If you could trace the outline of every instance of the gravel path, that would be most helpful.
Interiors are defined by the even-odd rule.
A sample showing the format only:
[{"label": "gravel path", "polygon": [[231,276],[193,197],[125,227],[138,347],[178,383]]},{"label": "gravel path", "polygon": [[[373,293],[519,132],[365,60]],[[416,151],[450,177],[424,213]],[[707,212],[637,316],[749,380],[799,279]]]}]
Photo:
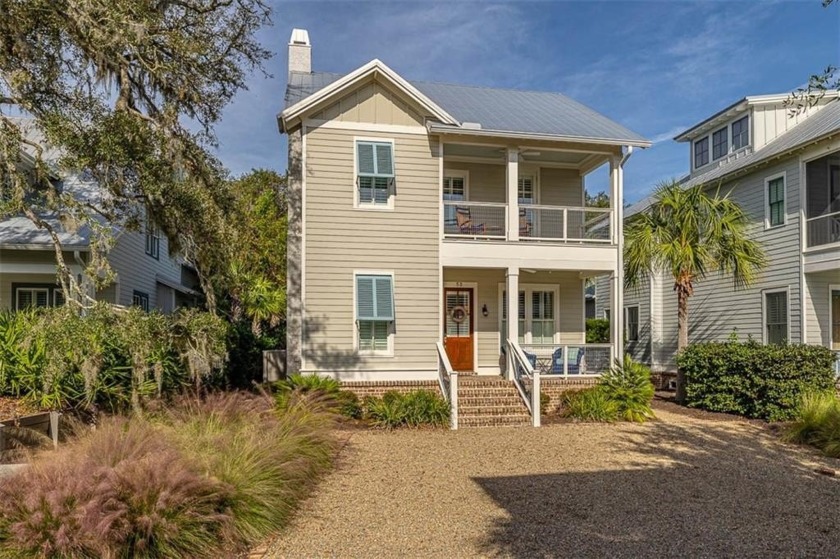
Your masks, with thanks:
[{"label": "gravel path", "polygon": [[306,502],[288,531],[270,545],[265,559],[285,557],[590,557],[594,556],[633,557],[686,556],[699,557],[836,556],[840,538],[840,479],[814,472],[818,468],[840,469],[840,461],[824,459],[807,450],[779,443],[768,428],[745,422],[688,417],[660,407],[658,421],[644,425],[555,424],[539,428],[500,428],[451,431],[344,432],[349,441],[342,452],[337,469],[319,487],[313,498]]}]

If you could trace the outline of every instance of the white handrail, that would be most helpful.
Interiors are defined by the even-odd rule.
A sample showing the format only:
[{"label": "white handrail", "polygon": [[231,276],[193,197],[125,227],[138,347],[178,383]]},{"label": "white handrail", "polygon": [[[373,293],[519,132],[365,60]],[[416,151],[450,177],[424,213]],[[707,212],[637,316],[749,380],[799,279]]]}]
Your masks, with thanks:
[{"label": "white handrail", "polygon": [[[507,346],[512,358],[513,373],[512,378],[515,385],[526,406],[532,417],[532,425],[536,427],[540,426],[540,418],[541,414],[540,405],[540,373],[534,369],[517,342],[507,339]],[[531,389],[529,394],[525,387],[519,373],[521,370],[527,378],[531,379]]]},{"label": "white handrail", "polygon": [[438,355],[439,367],[439,375],[438,380],[444,399],[450,404],[450,425],[452,430],[458,430],[458,373],[452,369],[450,361],[443,345],[441,342],[436,342],[436,347]]}]

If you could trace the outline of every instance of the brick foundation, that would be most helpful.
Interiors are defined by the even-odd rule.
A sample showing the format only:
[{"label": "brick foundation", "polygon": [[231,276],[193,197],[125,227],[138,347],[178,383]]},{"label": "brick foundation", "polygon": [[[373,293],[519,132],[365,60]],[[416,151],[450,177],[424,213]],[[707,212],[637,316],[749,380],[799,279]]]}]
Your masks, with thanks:
[{"label": "brick foundation", "polygon": [[591,387],[596,385],[598,381],[598,377],[566,378],[549,378],[545,376],[540,376],[541,393],[547,395],[550,399],[548,404],[545,409],[541,409],[541,415],[552,414],[556,412],[560,406],[561,396],[564,392],[571,390],[579,390]]},{"label": "brick foundation", "polygon": [[380,397],[387,392],[394,391],[404,393],[415,390],[424,389],[433,391],[437,393],[440,393],[439,382],[433,381],[363,381],[341,382],[342,389],[355,393],[361,400],[369,396]]}]

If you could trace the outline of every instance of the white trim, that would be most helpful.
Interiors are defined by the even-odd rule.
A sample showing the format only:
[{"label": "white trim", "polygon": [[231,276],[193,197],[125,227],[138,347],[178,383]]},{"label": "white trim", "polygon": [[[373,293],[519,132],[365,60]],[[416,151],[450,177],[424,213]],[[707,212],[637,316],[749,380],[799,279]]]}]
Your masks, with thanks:
[{"label": "white trim", "polygon": [[[835,291],[840,291],[840,284],[829,284],[828,289],[828,306],[829,310],[828,323],[828,335],[829,349],[835,350],[834,347],[835,340],[833,338],[833,315],[834,311],[833,306],[833,300],[832,293]],[[835,341],[838,345],[837,350],[840,350],[840,339]]]},{"label": "white trim", "polygon": [[391,145],[391,151],[394,179],[396,182],[397,173],[396,150],[395,139],[388,137],[353,136],[353,208],[358,210],[369,211],[393,211],[395,207],[395,201],[396,195],[390,191],[387,204],[361,203],[359,199],[358,172],[358,143],[363,142],[386,143]]},{"label": "white trim", "polygon": [[762,340],[762,344],[768,344],[767,337],[766,302],[766,295],[776,293],[786,293],[787,334],[786,341],[791,344],[791,307],[790,286],[783,287],[762,289],[761,294],[762,324],[761,322]]},{"label": "white trim", "polygon": [[[560,284],[526,283],[522,281],[522,276],[520,273],[519,291],[525,293],[525,323],[524,330],[518,332],[524,341],[520,343],[527,344],[533,344],[533,312],[532,297],[534,292],[552,292],[554,300],[553,309],[554,330],[552,338],[552,343],[557,344],[561,343],[560,336],[565,333],[560,331]],[[502,282],[498,284],[498,308],[499,308],[497,324],[499,333],[503,332],[502,330],[503,314],[502,310],[503,306],[503,294],[506,290],[506,282]],[[583,323],[585,326],[585,303],[583,304]]]},{"label": "white trim", "polygon": [[[712,161],[712,153],[711,138],[709,134],[691,140],[691,164],[692,172],[701,169],[710,165]],[[698,166],[696,164],[696,149],[695,147],[697,143],[704,140],[707,140],[707,151],[708,159],[706,163]]]},{"label": "white trim", "polygon": [[[764,178],[764,194],[763,198],[764,202],[764,229],[769,230],[783,227],[788,223],[787,216],[788,203],[787,198],[787,187],[786,170]],[[783,219],[781,224],[771,225],[770,222],[769,182],[780,178],[783,180],[783,213],[782,217]]]},{"label": "white trim", "polygon": [[307,202],[306,189],[307,167],[307,142],[308,130],[306,126],[301,127],[301,175],[300,179],[301,183],[301,195],[300,216],[301,223],[300,234],[300,256],[301,260],[299,264],[301,277],[300,286],[300,336],[297,342],[300,353],[300,368],[303,369],[306,364],[307,353],[304,343],[304,334],[307,322],[306,315],[307,311],[306,300],[306,261],[306,210]]},{"label": "white trim", "polygon": [[[730,154],[731,148],[731,127],[729,123],[712,130],[709,134],[710,142],[710,162],[718,161],[726,158]],[[714,135],[724,129],[726,133],[726,143],[727,149],[723,154],[716,158],[714,156]]]},{"label": "white trim", "polygon": [[470,174],[468,170],[461,169],[447,168],[444,165],[441,178],[441,204],[443,201],[443,190],[445,187],[445,178],[460,178],[464,179],[464,201],[469,203],[470,199],[469,196]]},{"label": "white trim", "polygon": [[439,377],[439,373],[437,369],[414,369],[390,368],[386,370],[363,369],[343,370],[339,370],[331,369],[330,372],[326,372],[322,369],[316,369],[308,368],[300,370],[302,374],[314,374],[325,377],[332,378],[344,382],[353,382],[360,381],[364,382],[387,381],[437,381]]},{"label": "white trim", "polygon": [[[369,358],[392,358],[395,354],[394,348],[395,344],[395,326],[397,314],[396,284],[394,270],[377,270],[353,269],[352,295],[353,315],[352,325],[353,331],[353,349],[359,356]],[[388,348],[384,351],[379,351],[375,350],[365,351],[359,349],[359,334],[357,314],[357,301],[356,297],[357,289],[357,275],[367,275],[390,276],[394,300],[394,321],[389,322],[388,333]]]},{"label": "white trim", "polygon": [[[624,332],[621,334],[627,338],[627,342],[637,342],[641,341],[641,337],[640,333],[641,327],[641,319],[640,306],[637,302],[636,304],[624,305]],[[637,326],[636,338],[631,340],[627,334],[628,310],[635,307],[637,313],[636,328]]]},{"label": "white trim", "polygon": [[[35,300],[36,293],[46,293],[46,307],[52,306],[50,299],[50,291],[55,288],[51,286],[47,287],[27,286],[16,286],[13,291],[14,303],[14,310],[21,310],[20,301],[19,301],[21,292],[29,292],[34,302]],[[38,308],[37,303],[31,307],[34,308]]]},{"label": "white trim", "polygon": [[364,123],[332,120],[310,119],[306,119],[303,124],[309,128],[316,128],[347,130],[374,133],[396,133],[422,135],[427,135],[426,127],[421,125],[404,125],[384,124]]},{"label": "white trim", "polygon": [[805,272],[805,256],[804,252],[806,247],[806,215],[805,211],[806,199],[806,163],[800,155],[799,160],[798,188],[799,200],[799,229],[800,247],[799,262],[800,268],[799,272],[800,314],[800,343],[807,343],[807,314],[806,310],[807,298],[807,282]]},{"label": "white trim", "polygon": [[479,300],[478,291],[478,282],[452,281],[444,281],[441,293],[441,304],[438,311],[442,325],[441,330],[441,342],[443,342],[446,334],[446,327],[445,320],[442,318],[445,311],[445,289],[450,288],[461,288],[473,290],[473,297],[472,306],[470,314],[473,342],[473,371],[477,373],[478,363],[478,333],[476,312],[481,312],[476,309]]},{"label": "white trim", "polygon": [[[57,265],[54,263],[50,264],[44,263],[2,263],[2,273],[5,277],[6,274],[43,274],[55,277],[57,273]],[[15,281],[13,277],[11,280]]]},{"label": "white trim", "polygon": [[279,118],[287,129],[289,121],[300,116],[307,110],[337,93],[363,80],[369,76],[377,77],[381,74],[399,88],[412,100],[422,106],[443,122],[459,126],[459,122],[399,75],[378,59],[374,59],[325,87],[284,110],[280,113]]}]

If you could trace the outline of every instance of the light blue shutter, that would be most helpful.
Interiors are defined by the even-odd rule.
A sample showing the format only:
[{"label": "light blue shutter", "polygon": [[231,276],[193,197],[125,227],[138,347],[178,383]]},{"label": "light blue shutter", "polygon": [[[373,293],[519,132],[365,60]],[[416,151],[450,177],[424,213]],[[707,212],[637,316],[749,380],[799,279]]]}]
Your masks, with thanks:
[{"label": "light blue shutter", "polygon": [[394,313],[393,290],[392,278],[388,276],[357,276],[356,282],[357,304],[357,320],[394,321]]},{"label": "light blue shutter", "polygon": [[365,142],[358,142],[357,145],[358,169],[358,173],[372,175],[376,173],[374,153],[374,144]]},{"label": "light blue shutter", "polygon": [[394,315],[393,292],[392,279],[390,276],[379,276],[374,278],[375,285],[376,311],[377,319],[385,321],[394,321]]},{"label": "light blue shutter", "polygon": [[374,277],[370,276],[358,276],[356,280],[357,298],[357,319],[361,321],[375,319]]},{"label": "light blue shutter", "polygon": [[393,176],[393,162],[392,145],[390,144],[380,143],[375,145],[376,151],[376,173],[381,176],[384,175]]}]

